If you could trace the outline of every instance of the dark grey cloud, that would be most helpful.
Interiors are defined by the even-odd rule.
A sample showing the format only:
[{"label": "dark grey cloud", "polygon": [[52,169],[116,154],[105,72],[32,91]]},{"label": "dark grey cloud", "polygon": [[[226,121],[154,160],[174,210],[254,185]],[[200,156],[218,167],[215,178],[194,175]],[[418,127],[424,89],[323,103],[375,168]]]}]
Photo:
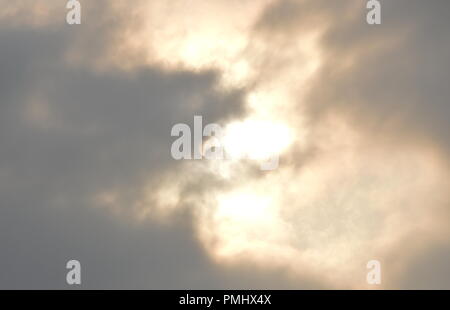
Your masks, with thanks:
[{"label": "dark grey cloud", "polygon": [[450,246],[448,242],[436,242],[430,245],[425,251],[418,253],[406,267],[403,271],[402,276],[400,277],[398,286],[405,289],[422,290],[429,290],[434,289],[438,290],[450,288],[450,268],[448,263],[450,259]]},{"label": "dark grey cloud", "polygon": [[[450,62],[447,56],[450,50],[450,39],[448,35],[450,6],[448,1],[435,0],[426,2],[420,1],[382,1],[382,24],[374,27],[366,24],[364,18],[341,19],[338,14],[330,25],[330,29],[324,37],[322,43],[327,55],[326,65],[317,79],[318,87],[311,92],[312,109],[320,115],[328,113],[337,113],[346,115],[361,128],[380,135],[388,135],[393,139],[398,138],[404,142],[417,143],[422,139],[433,140],[438,147],[444,147],[448,150],[448,141],[450,106],[448,100],[450,94],[448,86]],[[347,61],[354,61],[352,65],[346,65]],[[316,91],[319,86],[321,91]]]},{"label": "dark grey cloud", "polygon": [[[137,195],[149,179],[158,177],[158,173],[168,166],[176,166],[170,155],[170,129],[177,122],[191,123],[194,115],[202,114],[208,123],[240,113],[243,91],[223,92],[215,90],[218,75],[212,71],[197,73],[185,71],[167,72],[155,67],[147,67],[129,73],[112,69],[107,72],[98,72],[82,66],[74,67],[64,61],[65,52],[73,47],[74,30],[62,24],[55,30],[52,25],[41,28],[3,26],[0,31],[0,95],[1,125],[0,144],[1,198],[0,219],[2,230],[0,241],[2,249],[0,259],[1,288],[65,288],[65,263],[70,259],[80,259],[83,270],[83,288],[205,288],[208,283],[219,288],[232,285],[221,279],[223,274],[212,265],[194,237],[187,213],[169,227],[146,223],[141,225],[128,221],[122,222],[113,217],[108,210],[92,208],[92,197],[99,191],[110,188],[119,188],[128,196]],[[45,101],[52,115],[37,126],[26,118],[27,107],[34,99]],[[232,277],[229,281],[234,286],[240,283]],[[102,40],[103,31],[95,34]],[[107,45],[101,45],[102,51],[107,51]]]},{"label": "dark grey cloud", "polygon": [[320,42],[324,57],[324,65],[316,79],[316,85],[311,88],[308,104],[311,114],[319,117],[332,113],[346,115],[360,127],[404,138],[409,135],[436,139],[438,145],[448,147],[449,122],[448,117],[450,111],[448,82],[450,62],[447,57],[450,49],[449,24],[449,2],[444,0],[420,1],[382,1],[382,24],[375,26],[367,25],[365,18],[366,11],[364,1],[305,1],[285,0],[276,2],[268,8],[254,29],[271,39],[282,38],[286,44],[292,44],[291,38],[293,34],[326,28]]}]

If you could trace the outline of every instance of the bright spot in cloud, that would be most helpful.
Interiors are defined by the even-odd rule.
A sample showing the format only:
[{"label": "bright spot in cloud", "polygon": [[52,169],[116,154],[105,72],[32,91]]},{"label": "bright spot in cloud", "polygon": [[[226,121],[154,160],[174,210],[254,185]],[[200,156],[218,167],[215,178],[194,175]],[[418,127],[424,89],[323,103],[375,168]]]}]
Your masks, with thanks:
[{"label": "bright spot in cloud", "polygon": [[275,155],[279,155],[283,151],[293,142],[293,134],[289,128],[282,123],[273,122],[268,120],[258,120],[248,119],[248,120],[233,122],[226,127],[223,142],[224,150],[233,158],[248,158],[256,160],[263,160]]},{"label": "bright spot in cloud", "polygon": [[251,192],[232,192],[234,193],[219,195],[218,200],[218,210],[217,208],[216,216],[225,220],[235,222],[239,222],[252,225],[270,222],[273,210],[270,207],[270,200],[268,197],[260,196]]}]

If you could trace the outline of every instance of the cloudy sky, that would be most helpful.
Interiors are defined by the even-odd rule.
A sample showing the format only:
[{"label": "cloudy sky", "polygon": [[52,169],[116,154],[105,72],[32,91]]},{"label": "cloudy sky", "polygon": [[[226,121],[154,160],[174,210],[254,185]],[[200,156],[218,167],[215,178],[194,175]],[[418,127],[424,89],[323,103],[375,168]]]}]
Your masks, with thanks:
[{"label": "cloudy sky", "polygon": [[[66,1],[46,0],[0,0],[0,289],[70,288],[66,283],[66,262],[76,258],[82,265],[82,288],[119,289],[337,289],[372,288],[403,289],[450,289],[450,57],[450,2],[446,0],[382,0],[382,25],[367,25],[366,1],[356,0],[113,0],[82,1],[82,25],[66,24]],[[280,154],[279,167],[272,171],[260,171],[258,161],[242,158],[227,160],[174,160],[171,155],[171,127],[182,122],[192,127],[195,115],[203,116],[203,124],[216,123],[222,125],[229,150],[237,154]],[[375,287],[366,284],[367,261],[379,260],[382,268],[382,285]]]}]

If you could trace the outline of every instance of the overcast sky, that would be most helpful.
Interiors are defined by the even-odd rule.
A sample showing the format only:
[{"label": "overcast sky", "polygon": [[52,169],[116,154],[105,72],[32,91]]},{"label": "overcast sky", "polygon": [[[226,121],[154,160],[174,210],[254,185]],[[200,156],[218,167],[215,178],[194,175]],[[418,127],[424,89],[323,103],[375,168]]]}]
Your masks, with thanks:
[{"label": "overcast sky", "polygon": [[[446,0],[382,0],[382,25],[367,25],[365,0],[222,0],[206,1],[82,0],[82,25],[67,25],[65,1],[41,0],[0,1],[0,289],[70,289],[66,282],[66,262],[72,259],[81,261],[83,289],[316,289],[329,288],[450,289],[450,135],[450,2]],[[273,171],[260,171],[256,162],[246,159],[217,161],[175,161],[171,155],[171,128],[180,122],[193,126],[194,115],[203,115],[203,124],[216,123],[224,127],[232,151],[264,152],[268,149],[280,155],[279,167]],[[380,260],[383,279],[380,287],[366,285],[367,261]]]}]

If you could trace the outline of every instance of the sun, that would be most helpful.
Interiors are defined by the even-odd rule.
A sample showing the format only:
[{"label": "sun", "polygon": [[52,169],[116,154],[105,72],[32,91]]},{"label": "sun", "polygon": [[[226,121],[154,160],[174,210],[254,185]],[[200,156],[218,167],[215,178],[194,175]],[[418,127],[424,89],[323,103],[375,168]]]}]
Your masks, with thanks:
[{"label": "sun", "polygon": [[223,141],[223,146],[226,153],[233,159],[237,159],[248,158],[254,160],[264,160],[274,155],[278,155],[288,148],[293,143],[293,134],[289,127],[282,123],[275,122],[268,120],[249,119],[242,121],[235,121],[226,126]]}]

